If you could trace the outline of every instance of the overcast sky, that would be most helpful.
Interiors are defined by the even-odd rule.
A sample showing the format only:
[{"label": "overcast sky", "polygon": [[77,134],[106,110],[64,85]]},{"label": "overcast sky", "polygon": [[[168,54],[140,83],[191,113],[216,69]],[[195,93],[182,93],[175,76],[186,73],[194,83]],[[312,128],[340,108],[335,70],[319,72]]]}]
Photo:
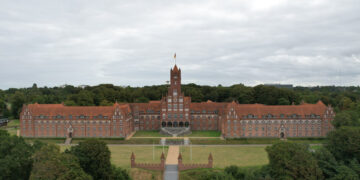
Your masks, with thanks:
[{"label": "overcast sky", "polygon": [[145,1],[79,1],[75,0],[63,1],[44,0],[40,1],[24,0],[25,1],[3,0],[0,3],[0,90],[12,87],[28,87],[35,83],[39,86],[59,86],[64,84],[79,85],[95,85],[103,83],[111,83],[117,85],[139,86],[164,84],[169,78],[169,70],[174,64],[173,53],[177,53],[177,64],[182,70],[182,83],[195,83],[205,85],[229,85],[241,83],[252,86],[263,83],[285,83],[308,86],[319,85],[360,85],[360,0],[291,0],[287,1],[279,0],[213,1],[209,0],[199,1],[189,0]]}]

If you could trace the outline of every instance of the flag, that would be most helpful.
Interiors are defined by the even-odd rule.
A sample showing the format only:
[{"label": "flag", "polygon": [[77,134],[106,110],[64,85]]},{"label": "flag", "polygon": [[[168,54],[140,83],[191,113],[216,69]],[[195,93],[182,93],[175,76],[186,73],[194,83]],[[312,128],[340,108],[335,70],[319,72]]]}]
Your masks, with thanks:
[{"label": "flag", "polygon": [[176,59],[176,52],[174,55],[174,59]]}]

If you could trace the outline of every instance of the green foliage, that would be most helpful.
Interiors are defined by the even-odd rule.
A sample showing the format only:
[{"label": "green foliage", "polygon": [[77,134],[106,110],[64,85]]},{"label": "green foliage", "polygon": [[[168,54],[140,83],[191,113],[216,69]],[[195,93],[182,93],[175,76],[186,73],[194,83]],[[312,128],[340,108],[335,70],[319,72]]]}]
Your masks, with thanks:
[{"label": "green foliage", "polygon": [[114,104],[110,102],[105,99],[101,101],[99,105],[102,106],[111,106]]},{"label": "green foliage", "polygon": [[110,151],[108,147],[105,142],[94,139],[90,139],[80,142],[78,146],[73,146],[67,153],[73,154],[79,159],[80,165],[85,172],[89,174],[95,179],[130,179],[127,172],[119,168],[112,166],[110,162]]},{"label": "green foliage", "polygon": [[[309,103],[315,103],[320,99],[326,104],[331,104],[337,110],[351,110],[360,112],[360,87],[337,87],[333,86],[315,87],[297,87],[293,89],[285,89],[268,86],[260,85],[253,87],[248,87],[241,84],[236,84],[228,87],[220,86],[202,86],[191,83],[182,85],[182,90],[186,96],[191,96],[193,102],[198,102],[210,100],[216,102],[226,102],[237,101],[241,104],[245,104],[258,103],[272,105],[288,105],[293,103],[298,104],[302,101]],[[64,102],[64,104],[69,106],[110,105],[117,101],[120,102],[148,102],[152,100],[160,100],[162,96],[167,94],[167,86],[165,85],[138,87],[125,87],[115,86],[111,84],[102,84],[95,86],[87,86],[84,88],[67,85],[63,87],[52,87],[54,88],[31,86],[33,87],[19,89],[11,88],[0,92],[0,115],[3,108],[4,104],[11,108],[11,115],[16,118],[23,104],[32,103],[59,103]],[[10,112],[5,110],[4,115],[8,116]]]},{"label": "green foliage", "polygon": [[337,168],[339,165],[335,158],[331,153],[331,152],[326,149],[327,148],[322,147],[314,153],[314,157],[317,159],[319,167],[322,171],[325,178],[326,179],[328,179],[335,176],[337,173]]},{"label": "green foliage", "polygon": [[281,142],[282,143],[275,144],[266,148],[268,154],[269,160],[269,168],[271,177],[278,179],[322,179],[322,174],[321,170],[318,166],[316,159],[311,154],[307,145],[293,143]]},{"label": "green foliage", "polygon": [[110,176],[110,179],[113,180],[124,180],[131,179],[128,173],[125,169],[119,168],[113,165],[112,166],[112,171],[111,169],[112,172]]},{"label": "green foliage", "polygon": [[11,112],[13,117],[18,118],[19,118],[19,114],[23,105],[26,101],[25,100],[25,96],[22,92],[18,91],[16,91],[14,95],[11,98]]},{"label": "green foliage", "polygon": [[358,161],[360,161],[360,127],[342,127],[338,129],[329,133],[328,136],[329,141],[326,147],[334,156],[337,160],[346,161],[350,161],[355,158]]},{"label": "green foliage", "polygon": [[81,166],[85,172],[89,174],[95,179],[109,179],[109,176],[111,173],[110,152],[107,146],[104,142],[94,139],[90,139],[85,141],[79,143],[79,144],[80,145],[71,147],[70,153],[76,156],[79,160]]},{"label": "green foliage", "polygon": [[25,142],[23,138],[15,136],[10,136],[6,131],[0,130],[0,179],[27,179],[29,178],[33,160],[32,159],[32,155],[34,151],[33,147]]},{"label": "green foliage", "polygon": [[45,145],[38,151],[34,154],[34,162],[33,167],[31,173],[30,179],[46,179],[50,180],[54,179],[64,179],[62,180],[69,179],[88,180],[92,178],[82,170],[76,157],[70,154],[60,153],[60,149],[59,146],[52,144],[48,145]]},{"label": "green foliage", "polygon": [[344,126],[360,126],[360,119],[359,112],[348,110],[346,111],[344,111],[337,113],[334,119],[334,121],[332,121],[332,124],[337,128]]}]

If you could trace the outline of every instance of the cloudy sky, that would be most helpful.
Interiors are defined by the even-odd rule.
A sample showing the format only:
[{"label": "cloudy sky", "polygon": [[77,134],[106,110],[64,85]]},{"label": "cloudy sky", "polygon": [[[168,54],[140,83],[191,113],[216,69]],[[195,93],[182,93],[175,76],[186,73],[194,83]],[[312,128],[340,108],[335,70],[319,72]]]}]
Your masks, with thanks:
[{"label": "cloudy sky", "polygon": [[289,0],[213,1],[209,0],[199,1],[159,1],[153,0],[135,1],[50,1],[46,0],[38,1],[26,0],[22,1],[2,0],[0,4],[0,90],[12,87],[28,87],[35,83],[39,86],[59,86],[64,84],[79,85],[96,85],[102,83],[112,83],[116,85],[142,86],[146,85],[163,84],[169,79],[169,70],[174,64],[173,54],[177,52],[177,63],[182,69],[183,83],[195,83],[205,85],[228,85],[240,83],[251,86],[263,83],[287,83],[306,86],[321,85],[360,85],[360,0]]}]

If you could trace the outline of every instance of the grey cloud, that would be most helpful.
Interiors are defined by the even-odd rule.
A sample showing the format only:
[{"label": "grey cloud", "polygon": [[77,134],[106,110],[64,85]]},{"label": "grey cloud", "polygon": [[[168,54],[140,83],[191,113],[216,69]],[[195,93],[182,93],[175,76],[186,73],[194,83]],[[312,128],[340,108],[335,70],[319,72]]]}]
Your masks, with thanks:
[{"label": "grey cloud", "polygon": [[41,86],[58,86],[66,83],[75,85],[86,84],[112,83],[118,85],[140,86],[165,83],[169,76],[169,70],[174,64],[172,53],[177,52],[177,64],[183,69],[183,83],[196,83],[209,85],[243,83],[247,85],[255,85],[259,83],[291,83],[297,85],[359,85],[360,79],[360,13],[360,5],[356,0],[334,1],[327,0],[305,1],[288,1],[284,0],[264,1],[137,1],[41,1],[25,1],[21,3],[12,1],[1,1],[0,8],[0,88],[31,86],[34,82]]}]

